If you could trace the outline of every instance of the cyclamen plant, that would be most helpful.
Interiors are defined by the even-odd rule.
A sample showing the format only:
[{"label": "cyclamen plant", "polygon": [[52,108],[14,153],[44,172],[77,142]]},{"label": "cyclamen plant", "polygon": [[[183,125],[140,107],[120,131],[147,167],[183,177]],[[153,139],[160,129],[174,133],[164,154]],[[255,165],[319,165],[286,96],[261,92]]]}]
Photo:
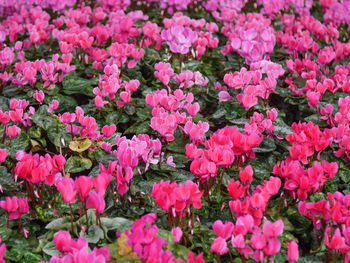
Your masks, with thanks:
[{"label": "cyclamen plant", "polygon": [[119,261],[196,263],[209,262],[323,262],[350,261],[349,179],[350,141],[350,66],[349,1],[324,0],[318,1],[276,0],[148,0],[140,1],[118,0],[65,0],[59,1],[43,0],[17,1],[9,0],[0,2],[0,216],[0,262],[115,262]]}]

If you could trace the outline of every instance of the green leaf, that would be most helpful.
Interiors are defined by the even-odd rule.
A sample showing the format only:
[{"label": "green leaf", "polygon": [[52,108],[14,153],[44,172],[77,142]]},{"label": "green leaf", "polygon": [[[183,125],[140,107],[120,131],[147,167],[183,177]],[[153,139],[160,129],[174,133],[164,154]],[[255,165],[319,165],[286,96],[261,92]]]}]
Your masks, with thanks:
[{"label": "green leaf", "polygon": [[220,107],[215,113],[211,115],[211,118],[216,119],[220,119],[226,114],[226,110],[225,109]]},{"label": "green leaf", "polygon": [[123,112],[118,110],[119,111],[115,111],[107,115],[106,120],[106,124],[111,124],[126,123],[130,120],[129,116],[127,114],[123,114]]},{"label": "green leaf", "polygon": [[151,132],[151,130],[149,121],[145,121],[147,122],[138,122],[132,125],[124,131],[124,134],[142,134]]},{"label": "green leaf", "polygon": [[122,232],[127,229],[131,227],[133,222],[127,219],[119,217],[113,218],[108,218],[102,217],[101,220],[102,225],[108,229],[108,230],[118,232]]},{"label": "green leaf", "polygon": [[194,71],[198,69],[198,68],[201,64],[201,62],[196,60],[188,60],[184,63],[185,65],[184,70],[188,69],[192,71]]},{"label": "green leaf", "polygon": [[0,230],[0,235],[2,242],[5,242],[6,241],[11,237],[12,231],[10,228],[5,227],[1,227]]},{"label": "green leaf", "polygon": [[177,182],[178,183],[184,183],[188,180],[194,180],[195,178],[195,176],[190,172],[182,169],[178,169],[174,172],[171,172],[171,174],[173,178],[173,180]]},{"label": "green leaf", "polygon": [[182,137],[178,139],[176,139],[170,143],[166,146],[167,150],[172,151],[170,152],[180,153],[184,153],[186,152],[186,148],[185,148],[187,143],[189,143],[188,139]]},{"label": "green leaf", "polygon": [[88,233],[84,232],[82,236],[89,242],[87,243],[91,243],[95,244],[99,242],[99,240],[104,238],[104,233],[102,229],[98,226],[94,225],[90,227],[89,228]]},{"label": "green leaf", "polygon": [[262,153],[271,152],[275,150],[276,148],[276,146],[273,139],[271,137],[269,138],[265,138],[259,146],[259,147],[253,149],[255,153]]},{"label": "green leaf", "polygon": [[14,181],[11,174],[6,171],[8,170],[4,167],[0,167],[0,184],[2,187],[5,193],[17,191],[20,186],[20,184]]},{"label": "green leaf", "polygon": [[22,250],[24,249],[14,247],[13,249],[7,250],[4,256],[5,259],[8,260],[14,261],[19,263],[22,258],[25,250]]},{"label": "green leaf", "polygon": [[344,169],[340,169],[338,174],[339,174],[340,179],[345,183],[346,183],[346,184],[350,182],[350,170],[346,168]]},{"label": "green leaf", "polygon": [[10,98],[14,98],[14,97],[19,95],[23,92],[21,88],[19,86],[13,85],[8,85],[10,86],[6,86],[6,87],[3,91],[3,95],[6,97]]},{"label": "green leaf", "polygon": [[62,229],[62,225],[63,225],[67,222],[68,222],[64,216],[63,218],[59,218],[52,221],[47,225],[46,225],[45,229],[55,230],[59,230]]},{"label": "green leaf", "polygon": [[55,126],[57,127],[52,127],[47,130],[47,135],[49,139],[55,146],[59,147],[60,143],[60,138],[62,137],[64,140],[66,146],[70,143],[71,137],[71,136],[65,127],[59,126]]},{"label": "green leaf", "polygon": [[9,110],[9,106],[7,105],[9,105],[9,101],[11,101],[7,98],[2,96],[0,96],[0,104],[2,108],[3,113],[4,112]]},{"label": "green leaf", "polygon": [[69,74],[64,77],[62,84],[63,88],[63,92],[68,95],[75,94],[81,94],[86,95],[90,97],[94,97],[93,88],[94,86],[98,84],[98,82],[97,78],[91,79],[87,79],[81,78],[73,74]]},{"label": "green leaf", "polygon": [[135,113],[135,107],[133,105],[129,104],[126,104],[124,108],[126,113],[130,116],[134,115]]},{"label": "green leaf", "polygon": [[29,263],[35,263],[45,260],[40,255],[36,254],[26,251],[24,254],[24,259],[23,257],[24,262]]},{"label": "green leaf", "polygon": [[65,165],[65,171],[71,173],[78,173],[89,169],[92,167],[92,163],[90,159],[84,158],[77,156],[71,156],[67,161]]},{"label": "green leaf", "polygon": [[57,123],[55,119],[49,116],[41,114],[35,113],[32,118],[32,121],[40,127],[44,129],[45,130],[47,130],[52,127],[56,127]]},{"label": "green leaf", "polygon": [[166,239],[168,247],[169,246],[175,244],[174,236],[173,236],[171,232],[161,229],[160,228],[157,234],[159,237],[164,238]]},{"label": "green leaf", "polygon": [[294,132],[291,128],[290,126],[289,126],[279,118],[278,117],[274,123],[273,122],[274,127],[273,132],[280,136],[284,137],[284,138],[288,135],[293,133]]},{"label": "green leaf", "polygon": [[239,118],[241,119],[230,120],[230,122],[234,124],[243,126],[247,123],[249,123],[249,120],[244,118]]},{"label": "green leaf", "polygon": [[43,252],[48,255],[51,256],[55,256],[60,254],[60,253],[56,248],[56,246],[54,242],[52,241],[50,242],[48,242],[43,248]]},{"label": "green leaf", "polygon": [[28,136],[32,138],[37,138],[35,139],[41,138],[41,131],[40,127],[38,127],[32,126],[28,131]]},{"label": "green leaf", "polygon": [[78,104],[76,100],[72,97],[68,96],[64,96],[64,99],[61,103],[60,101],[60,105],[57,111],[62,112],[74,112],[76,107]]}]

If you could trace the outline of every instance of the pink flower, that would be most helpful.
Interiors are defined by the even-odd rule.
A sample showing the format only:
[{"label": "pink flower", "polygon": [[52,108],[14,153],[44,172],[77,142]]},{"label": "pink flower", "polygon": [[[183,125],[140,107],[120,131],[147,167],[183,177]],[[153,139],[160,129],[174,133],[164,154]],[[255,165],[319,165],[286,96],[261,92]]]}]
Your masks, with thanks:
[{"label": "pink flower", "polygon": [[21,129],[15,125],[13,125],[7,128],[9,129],[7,130],[8,134],[11,137],[9,138],[14,138],[19,136],[21,132]]},{"label": "pink flower", "polygon": [[42,104],[43,101],[45,96],[42,90],[38,91],[36,91],[33,97],[35,97],[33,98],[39,102],[39,104]]},{"label": "pink flower", "polygon": [[288,258],[291,263],[298,261],[299,257],[299,253],[298,246],[297,242],[294,240],[290,241],[292,242],[288,242],[288,249],[287,254],[288,252]]},{"label": "pink flower", "polygon": [[269,238],[268,240],[268,244],[264,249],[264,253],[268,256],[272,256],[276,254],[280,251],[281,247],[281,244],[278,238]]},{"label": "pink flower", "polygon": [[229,251],[227,245],[225,238],[219,237],[213,241],[211,245],[211,250],[209,251],[216,253],[220,255],[224,255],[225,254]]},{"label": "pink flower", "polygon": [[231,101],[232,100],[232,96],[226,91],[220,91],[218,97],[219,95],[219,101],[223,102],[227,101]]},{"label": "pink flower", "polygon": [[86,197],[87,197],[89,192],[93,186],[93,180],[91,177],[87,176],[80,176],[76,178],[76,184],[78,189],[80,200],[80,201],[84,201]]},{"label": "pink flower", "polygon": [[183,233],[180,227],[175,227],[177,228],[173,228],[171,231],[172,236],[173,235],[175,242],[175,243],[179,243],[181,239]]},{"label": "pink flower", "polygon": [[59,106],[59,101],[57,100],[52,100],[52,101],[49,106],[48,112],[52,113],[52,111],[57,110]]},{"label": "pink flower", "polygon": [[75,181],[71,178],[65,177],[57,182],[56,185],[57,188],[61,194],[64,201],[71,204],[74,203],[76,195],[77,195],[77,189]]},{"label": "pink flower", "polygon": [[227,240],[232,236],[232,232],[234,228],[234,226],[232,222],[226,221],[224,225],[221,220],[216,220],[213,225],[213,231],[218,235],[216,236],[221,237]]},{"label": "pink flower", "polygon": [[97,192],[103,195],[104,195],[108,186],[112,179],[112,175],[111,175],[107,173],[100,173],[102,174],[98,174],[93,180],[93,185],[96,191]]},{"label": "pink flower", "polygon": [[102,97],[100,96],[96,96],[95,99],[95,104],[97,108],[101,108],[105,106],[104,105],[108,104],[108,101],[103,101]]},{"label": "pink flower", "polygon": [[9,215],[9,219],[16,219],[20,218],[21,214],[25,214],[28,213],[29,209],[27,198],[18,198],[15,196],[13,197],[6,197],[6,201],[0,201],[0,207],[3,209],[8,211]]},{"label": "pink flower", "polygon": [[111,136],[116,130],[116,125],[112,124],[114,125],[107,126],[109,125],[105,125],[102,129],[102,132],[105,137],[107,138],[111,137]]},{"label": "pink flower", "polygon": [[75,121],[76,121],[77,117],[76,119],[76,114],[74,113],[70,114],[72,113],[65,112],[62,116],[59,115],[60,120],[64,123],[67,124],[69,124]]},{"label": "pink flower", "polygon": [[7,156],[7,150],[5,149],[0,149],[0,163],[4,162]]},{"label": "pink flower", "polygon": [[102,214],[105,208],[105,201],[103,195],[95,191],[91,191],[93,192],[90,192],[86,201],[86,207],[89,208],[95,208],[97,214]]},{"label": "pink flower", "polygon": [[275,237],[280,236],[283,232],[284,224],[282,220],[280,219],[273,223],[267,220],[264,225],[263,227],[263,231],[266,236],[269,237]]},{"label": "pink flower", "polygon": [[174,168],[176,167],[176,165],[173,161],[173,156],[169,156],[167,159],[166,163],[168,163],[166,164]]},{"label": "pink flower", "polygon": [[251,183],[253,179],[253,173],[254,173],[251,165],[249,165],[242,171],[240,171],[239,176],[240,180],[246,185],[247,185]]}]

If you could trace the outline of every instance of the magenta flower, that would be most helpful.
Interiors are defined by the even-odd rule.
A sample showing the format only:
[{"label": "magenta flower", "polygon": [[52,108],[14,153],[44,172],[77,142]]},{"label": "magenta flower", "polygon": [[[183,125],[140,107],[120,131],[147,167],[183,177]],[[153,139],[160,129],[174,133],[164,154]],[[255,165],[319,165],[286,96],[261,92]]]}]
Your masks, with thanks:
[{"label": "magenta flower", "polygon": [[169,46],[171,51],[175,53],[187,54],[192,44],[194,43],[198,36],[196,32],[191,30],[191,28],[182,26],[180,25],[174,25],[169,29],[163,30],[161,33],[161,37],[166,41]]},{"label": "magenta flower", "polygon": [[293,263],[297,261],[298,261],[299,257],[299,251],[297,242],[294,240],[292,240],[292,241],[288,243],[288,249],[287,254],[288,252],[288,257],[289,261]]},{"label": "magenta flower", "polygon": [[103,195],[95,191],[93,191],[89,193],[86,203],[86,207],[89,208],[95,208],[97,214],[102,214],[105,208],[105,201]]},{"label": "magenta flower", "polygon": [[212,242],[210,251],[216,253],[220,255],[224,255],[225,254],[229,251],[227,245],[225,238],[219,237]]},{"label": "magenta flower", "polygon": [[61,194],[64,201],[71,204],[74,203],[75,199],[76,196],[78,191],[76,185],[75,181],[71,178],[66,177],[56,182],[56,186],[59,191]]},{"label": "magenta flower", "polygon": [[7,156],[7,150],[5,149],[0,149],[0,163],[4,162]]},{"label": "magenta flower", "polygon": [[88,194],[93,186],[93,180],[91,177],[87,176],[80,176],[76,178],[76,184],[77,186],[80,199],[80,201],[84,201],[88,195]]},{"label": "magenta flower", "polygon": [[33,94],[34,99],[38,101],[40,105],[41,104],[42,104],[43,101],[45,96],[43,92],[44,91],[39,90],[41,91],[36,91],[34,95]]}]

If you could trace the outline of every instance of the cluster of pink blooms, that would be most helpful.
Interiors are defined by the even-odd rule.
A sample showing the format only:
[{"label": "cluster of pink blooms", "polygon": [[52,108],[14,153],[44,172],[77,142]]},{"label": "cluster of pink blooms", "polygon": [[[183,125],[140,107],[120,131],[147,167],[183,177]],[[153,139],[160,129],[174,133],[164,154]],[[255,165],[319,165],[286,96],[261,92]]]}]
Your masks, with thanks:
[{"label": "cluster of pink blooms", "polygon": [[259,146],[263,139],[263,138],[257,130],[250,132],[239,132],[236,126],[232,127],[227,127],[217,130],[215,133],[211,134],[209,139],[203,142],[205,149],[202,149],[193,144],[186,144],[186,156],[191,159],[194,159],[191,164],[190,168],[191,172],[199,178],[200,182],[204,182],[214,177],[217,173],[219,166],[226,167],[230,167],[235,160],[239,163],[244,163],[249,158],[256,158],[253,149]]},{"label": "cluster of pink blooms", "polygon": [[[5,111],[3,112],[0,108],[0,122],[5,126],[5,130],[7,129],[8,134],[10,138],[17,137],[20,133],[20,129],[19,132],[11,133],[16,130],[18,130],[17,128],[13,128],[9,129],[11,126],[7,125],[9,124],[11,120],[12,122],[17,124],[18,125],[22,125],[26,127],[32,125],[31,118],[34,114],[35,112],[35,108],[31,106],[29,108],[29,101],[28,101],[24,99],[23,100],[11,99],[10,102],[10,109],[9,111]],[[34,97],[42,97],[40,92]],[[7,139],[5,138],[4,138],[2,144]],[[12,128],[13,127],[17,127],[16,125],[12,125]],[[27,106],[29,111],[25,112],[27,108]],[[12,131],[10,134],[11,129]]]},{"label": "cluster of pink blooms", "polygon": [[[157,139],[151,139],[147,134],[141,134],[130,139],[123,137],[115,136],[117,149],[112,151],[112,145],[107,142],[101,142],[101,148],[107,152],[114,154],[118,161],[110,161],[107,170],[100,162],[100,171],[105,178],[109,178],[106,188],[114,176],[116,180],[117,186],[117,190],[120,195],[124,195],[128,189],[128,185],[133,177],[133,172],[136,167],[140,174],[142,172],[138,166],[141,159],[145,164],[145,170],[147,170],[150,164],[156,164],[160,161],[162,161],[161,154],[161,142]],[[110,137],[116,129],[115,125],[108,126],[107,125],[103,127],[102,132],[106,138]]]},{"label": "cluster of pink blooms", "polygon": [[[109,52],[112,58],[113,59],[109,61],[109,64],[115,63],[118,67],[120,67],[128,62],[127,66],[129,67],[127,68],[133,68],[136,66],[136,62],[142,58],[144,54],[144,50],[142,49],[136,49],[133,44],[125,44],[113,43],[110,48]],[[127,61],[131,56],[132,60]]]},{"label": "cluster of pink blooms", "polygon": [[[328,91],[334,94],[339,90],[346,92],[350,92],[350,81],[349,77],[350,71],[349,67],[350,66],[346,67],[339,65],[335,67],[335,74],[327,77],[320,72],[320,66],[316,62],[309,59],[305,59],[301,60],[297,59],[295,61],[287,60],[287,66],[288,70],[292,73],[297,73],[297,75],[306,80],[305,86],[298,89],[292,77],[285,80],[285,82],[289,85],[288,88],[292,91],[294,96],[301,96],[305,94],[308,100],[308,104],[312,107],[314,107],[320,112],[319,104],[324,94]],[[320,50],[319,59],[321,58],[322,54]]]},{"label": "cluster of pink blooms", "polygon": [[274,126],[273,124],[277,118],[278,114],[277,110],[274,108],[272,109],[267,111],[267,118],[265,118],[263,114],[256,112],[255,111],[253,115],[250,119],[250,122],[245,124],[244,129],[246,132],[251,133],[256,131],[257,132],[261,134],[267,134],[267,137],[271,137],[269,136],[273,135],[280,139],[284,138],[278,135],[273,132]]},{"label": "cluster of pink blooms", "polygon": [[350,5],[349,1],[326,0],[320,0],[321,5],[322,5],[325,10],[324,15],[324,22],[338,26],[342,25],[346,25],[350,28],[350,19],[348,15],[350,11]]},{"label": "cluster of pink blooms", "polygon": [[290,7],[294,8],[295,13],[300,15],[301,16],[309,16],[310,10],[312,8],[313,0],[300,1],[296,0],[277,0],[279,1],[273,0],[258,0],[257,3],[258,5],[262,5],[263,7],[261,11],[262,13],[267,15],[272,18],[275,18],[276,14],[283,10],[287,12]]},{"label": "cluster of pink blooms", "polygon": [[[268,99],[270,94],[275,90],[277,83],[277,79],[285,73],[281,65],[268,61],[260,61],[252,64],[249,71],[245,67],[241,68],[240,72],[229,73],[224,76],[224,81],[231,90],[227,90],[227,88],[219,86],[217,88],[221,90],[219,94],[219,101],[226,101],[231,100],[234,95],[236,96],[241,105],[243,105],[247,110],[254,106],[258,103],[258,98],[265,100]],[[242,90],[242,93],[237,94],[237,90]],[[263,78],[264,73],[268,77]],[[232,90],[234,90],[235,94],[232,94]]]},{"label": "cluster of pink blooms", "polygon": [[49,86],[58,82],[62,82],[65,75],[75,70],[75,66],[71,66],[70,63],[72,58],[72,54],[69,58],[62,56],[63,63],[59,62],[58,63],[59,55],[53,55],[52,60],[47,62],[43,60],[37,60],[34,62],[26,61],[19,63],[19,62],[15,64],[14,70],[17,74],[13,77],[12,72],[9,76],[2,75],[2,77],[7,78],[2,80],[6,81],[10,81],[14,84],[21,86],[29,84],[32,86],[36,83],[38,79],[37,74],[39,73],[42,81],[44,81],[44,88]]},{"label": "cluster of pink blooms", "polygon": [[174,217],[184,217],[186,213],[190,213],[190,208],[191,204],[195,209],[199,209],[202,207],[201,198],[203,193],[199,189],[197,184],[192,181],[188,180],[185,184],[179,184],[178,186],[176,182],[164,181],[166,182],[161,181],[159,184],[155,183],[152,190],[152,196],[155,200],[155,201],[161,208]]},{"label": "cluster of pink blooms", "polygon": [[[220,220],[215,221],[213,225],[213,231],[217,234],[217,238],[213,242],[211,246],[211,251],[220,255],[230,253],[227,245],[227,241],[230,240],[232,245],[245,259],[249,259],[251,255],[255,262],[264,262],[265,259],[273,256],[280,252],[281,248],[281,243],[278,238],[283,233],[284,225],[283,221],[280,219],[273,223],[267,220],[264,224],[256,224],[252,216],[248,214],[248,215],[238,217],[235,223],[228,221],[224,223]],[[299,257],[298,245],[294,240],[288,243],[288,258],[290,262],[296,262]]]},{"label": "cluster of pink blooms", "polygon": [[273,53],[273,51],[276,41],[273,28],[271,26],[271,20],[265,19],[261,14],[251,13],[246,15],[242,14],[238,15],[236,24],[229,23],[224,26],[221,31],[229,40],[222,51],[223,54],[226,55],[232,52],[236,52],[245,58],[247,64],[269,58],[269,54]]},{"label": "cluster of pink blooms", "polygon": [[32,184],[44,183],[50,186],[54,184],[56,180],[57,176],[59,176],[64,167],[66,160],[62,155],[55,155],[52,157],[48,154],[41,156],[38,154],[33,155],[32,153],[19,152],[17,155],[17,159],[20,161],[16,164],[15,171],[16,175],[21,178]]},{"label": "cluster of pink blooms", "polygon": [[[32,126],[32,117],[35,112],[35,108],[29,105],[29,101],[22,99],[11,99],[9,103],[10,109],[7,111],[2,111],[0,106],[0,121],[4,126],[4,133],[1,140],[1,143],[5,143],[8,136],[10,139],[9,146],[11,143],[12,139],[18,137],[21,133],[21,128],[17,127],[22,125],[25,127]],[[32,97],[41,105],[43,102],[45,96],[42,91],[36,91]],[[48,110],[50,112],[57,109],[59,104],[58,100],[53,100],[50,104]],[[13,122],[13,125],[9,125],[10,122]]]},{"label": "cluster of pink blooms", "polygon": [[[214,22],[208,23],[203,19],[198,20],[192,19],[184,15],[180,12],[175,13],[171,19],[164,19],[163,21],[165,28],[161,33],[161,36],[164,41],[166,41],[170,48],[171,52],[176,53],[185,54],[189,53],[191,46],[194,45],[196,52],[196,58],[199,59],[204,54],[207,49],[211,48],[213,49],[218,47],[219,40],[213,37],[212,33],[218,32],[218,26]],[[204,27],[207,31],[203,31]]]},{"label": "cluster of pink blooms", "polygon": [[75,4],[76,0],[63,0],[58,2],[54,0],[3,0],[1,1],[0,2],[0,14],[4,17],[18,13],[24,8],[27,9],[33,8],[34,5],[39,6],[42,8],[51,8],[56,11],[61,10],[66,8],[70,8]]},{"label": "cluster of pink blooms", "polygon": [[190,87],[194,85],[203,86],[201,87],[206,87],[209,81],[207,77],[205,77],[198,71],[193,72],[189,70],[183,70],[178,74],[176,74],[172,68],[170,63],[169,63],[160,62],[155,64],[155,68],[156,70],[154,74],[168,89],[169,93],[170,91],[169,83],[172,79],[173,80],[180,84],[178,88],[183,88]]},{"label": "cluster of pink blooms", "polygon": [[322,188],[326,181],[332,179],[336,174],[338,170],[338,164],[335,162],[330,163],[326,161],[322,160],[322,162],[314,162],[313,166],[305,170],[298,160],[287,159],[287,160],[275,165],[273,169],[274,174],[279,176],[285,178],[284,189],[288,191],[295,200],[296,196],[299,200],[306,200],[309,194],[316,192]]},{"label": "cluster of pink blooms", "polygon": [[328,248],[338,251],[344,255],[344,262],[350,262],[350,258],[348,254],[350,250],[350,212],[349,208],[350,200],[350,194],[344,195],[338,191],[333,194],[331,193],[327,193],[329,200],[323,200],[316,202],[300,202],[298,207],[299,213],[310,218],[311,219],[316,230],[325,229],[324,236],[325,243]]},{"label": "cluster of pink blooms", "polygon": [[[314,55],[318,52],[320,47],[316,40],[325,40],[327,44],[330,41],[337,41],[339,37],[339,33],[337,29],[332,25],[327,26],[321,23],[321,22],[310,16],[302,17],[296,19],[294,15],[284,14],[281,19],[283,26],[283,31],[275,32],[276,37],[278,43],[282,45],[286,50],[289,53],[295,58],[297,58],[299,54],[303,54],[310,50]],[[315,40],[314,41],[313,36],[315,36]]]},{"label": "cluster of pink blooms", "polygon": [[42,8],[38,6],[36,7],[25,8],[25,4],[21,6],[20,3],[17,7],[17,12],[12,14],[4,19],[0,28],[1,35],[0,39],[0,43],[4,42],[8,35],[10,42],[14,42],[22,35],[28,34],[30,41],[26,40],[25,45],[28,48],[32,42],[36,47],[37,43],[43,43],[47,42],[51,35],[51,33],[54,27],[53,25],[49,23],[50,19],[50,15],[46,12],[42,10]]},{"label": "cluster of pink blooms", "polygon": [[[54,20],[54,24],[58,27],[53,30],[53,35],[58,41],[61,52],[65,55],[79,54],[78,58],[81,60],[84,58],[85,63],[88,64],[90,59],[93,63],[94,69],[102,69],[107,65],[111,65],[115,64],[119,67],[131,68],[135,67],[137,61],[141,59],[144,54],[144,50],[135,47],[135,41],[139,34],[138,29],[135,22],[149,18],[140,11],[134,11],[126,14],[123,10],[107,11],[102,7],[97,7],[93,13],[89,6],[67,10],[64,17],[60,17]],[[108,40],[116,41],[110,45],[107,51],[105,46]],[[108,11],[108,20],[105,25],[101,23],[107,16]],[[85,57],[78,53],[79,49],[84,51]],[[93,22],[93,28],[88,27],[88,22]],[[67,25],[65,29],[61,29],[63,25]],[[97,45],[93,45],[95,40]]]},{"label": "cluster of pink blooms", "polygon": [[143,24],[142,33],[143,31],[144,38],[141,43],[142,43],[143,46],[149,47],[153,45],[155,45],[155,49],[158,50],[160,50],[163,41],[161,35],[160,36],[161,28],[155,23],[153,23],[149,21],[147,21],[147,22]]},{"label": "cluster of pink blooms", "polygon": [[146,134],[139,134],[138,136],[134,135],[132,139],[128,139],[124,136],[122,137],[116,136],[117,150],[113,151],[113,153],[118,159],[119,164],[125,169],[129,167],[133,169],[137,167],[139,160],[143,160],[146,165],[146,170],[149,164],[154,164],[158,163],[158,159],[161,154],[161,149],[162,145],[159,139],[152,139]]},{"label": "cluster of pink blooms", "polygon": [[241,11],[244,7],[248,1],[249,0],[229,0],[231,1],[223,0],[209,0],[205,2],[203,2],[203,4],[206,9],[207,10],[212,13],[213,17],[217,20],[223,22],[233,22],[237,16]]},{"label": "cluster of pink blooms", "polygon": [[[159,230],[157,226],[153,223],[157,218],[157,214],[148,214],[143,216],[139,219],[135,221],[130,229],[124,232],[128,238],[128,244],[137,254],[140,258],[142,260],[149,263],[157,262],[162,263],[182,263],[184,262],[181,258],[177,259],[167,247],[167,243],[166,239],[156,236]],[[195,257],[192,251],[189,251],[187,257],[188,257],[186,263],[204,263],[203,257],[202,253]]]},{"label": "cluster of pink blooms", "polygon": [[339,105],[339,109],[337,113],[336,113],[334,117],[332,116],[333,108],[329,103],[324,109],[320,109],[324,116],[321,118],[327,119],[329,123],[332,127],[331,131],[333,136],[333,141],[338,145],[339,149],[334,153],[338,157],[345,155],[349,160],[350,156],[350,142],[349,138],[350,134],[350,118],[349,120],[348,115],[350,108],[350,97],[346,97],[344,98],[340,98],[338,103]]},{"label": "cluster of pink blooms", "polygon": [[[95,247],[92,251],[90,251],[87,240],[86,241],[83,237],[79,237],[77,241],[71,238],[70,233],[60,230],[55,236],[53,240],[56,246],[56,249],[63,254],[59,256],[53,256],[47,263],[59,263],[70,262],[74,263],[83,262],[94,262],[103,263],[107,262],[112,259],[108,247],[99,248]],[[40,263],[46,263],[42,261],[41,261]]]},{"label": "cluster of pink blooms", "polygon": [[[175,138],[174,133],[178,126],[182,130],[196,143],[203,140],[203,136],[209,129],[208,123],[200,121],[196,124],[192,122],[192,118],[187,116],[185,112],[180,113],[181,110],[186,109],[190,116],[195,117],[200,109],[199,103],[193,103],[194,97],[192,93],[185,93],[180,89],[175,90],[173,94],[169,94],[165,89],[161,90],[157,90],[154,95],[151,94],[147,94],[145,102],[153,108],[152,112],[151,127],[158,132],[168,141],[173,141]],[[179,125],[184,123],[184,127]]]},{"label": "cluster of pink blooms", "polygon": [[162,9],[167,10],[168,13],[171,14],[175,11],[173,10],[184,10],[188,9],[189,6],[193,5],[194,0],[146,0],[146,2],[151,3],[157,3],[158,7]]},{"label": "cluster of pink blooms", "polygon": [[275,195],[279,192],[281,185],[281,180],[277,177],[271,177],[267,180],[264,181],[263,185],[258,185],[252,192],[252,194],[248,191],[252,180],[253,172],[252,168],[248,166],[244,170],[240,172],[240,179],[244,185],[238,181],[231,180],[227,188],[231,197],[235,200],[229,201],[229,207],[232,212],[238,217],[248,215],[252,216],[256,224],[260,224],[271,197]]},{"label": "cluster of pink blooms", "polygon": [[[19,198],[15,196],[13,197],[6,197],[5,201],[0,201],[0,207],[8,212],[9,216],[7,217],[11,220],[14,220],[22,217],[20,216],[29,212],[29,208],[27,200],[27,198]],[[0,254],[1,256],[1,252]]]},{"label": "cluster of pink blooms", "polygon": [[152,108],[156,108],[161,107],[168,111],[179,111],[183,109],[186,109],[190,116],[195,117],[198,112],[200,108],[198,103],[193,103],[194,97],[192,93],[185,93],[180,89],[175,90],[173,93],[168,95],[168,92],[164,89],[160,90],[156,90],[155,94],[146,94],[146,103],[152,107]]},{"label": "cluster of pink blooms", "polygon": [[318,152],[318,159],[320,158],[321,152],[329,146],[332,142],[332,137],[331,130],[325,128],[324,131],[321,131],[319,126],[312,123],[313,122],[303,123],[293,123],[291,127],[295,132],[286,136],[286,140],[290,142],[293,145],[289,148],[289,152],[292,159],[301,161],[304,164],[308,164],[308,158],[312,156],[316,152]]},{"label": "cluster of pink blooms", "polygon": [[[120,107],[122,107],[130,102],[132,92],[136,92],[140,84],[139,80],[130,80],[129,82],[125,81],[121,81],[119,77],[120,76],[120,72],[117,66],[114,63],[111,67],[107,65],[104,69],[104,75],[99,75],[99,87],[94,88],[94,94],[96,95],[95,100],[95,104],[97,108],[102,108],[105,104],[109,104],[108,100],[103,100],[104,98],[112,101],[112,105],[116,104]],[[120,100],[116,99],[116,95],[120,90],[119,95]]]},{"label": "cluster of pink blooms", "polygon": [[[56,180],[56,187],[61,194],[64,202],[71,204],[75,202],[76,196],[79,193],[80,202],[85,203],[86,208],[94,208],[96,211],[96,215],[99,215],[103,213],[105,208],[105,203],[104,196],[107,188],[112,179],[111,175],[104,173],[98,175],[93,179],[87,176],[80,176],[73,180],[72,178],[66,177]],[[89,191],[94,187],[95,191]]]}]

